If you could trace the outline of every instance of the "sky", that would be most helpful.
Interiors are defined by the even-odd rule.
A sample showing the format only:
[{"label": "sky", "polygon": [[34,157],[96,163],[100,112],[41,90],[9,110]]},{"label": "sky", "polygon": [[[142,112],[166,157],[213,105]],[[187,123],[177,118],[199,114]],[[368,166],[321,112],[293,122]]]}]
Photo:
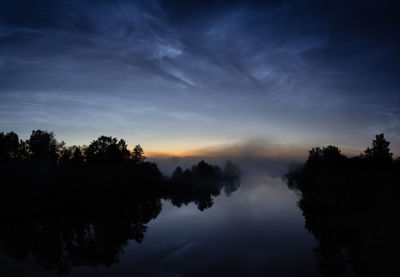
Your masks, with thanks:
[{"label": "sky", "polygon": [[15,131],[24,139],[28,138],[32,130],[41,129],[52,131],[69,145],[87,144],[101,135],[124,138],[130,147],[140,143],[149,155],[187,155],[226,151],[257,151],[265,155],[306,155],[309,147],[335,144],[349,153],[360,153],[370,144],[375,134],[384,132],[395,155],[400,153],[400,4],[396,1],[125,1],[33,1],[1,0],[0,7],[0,131]]}]

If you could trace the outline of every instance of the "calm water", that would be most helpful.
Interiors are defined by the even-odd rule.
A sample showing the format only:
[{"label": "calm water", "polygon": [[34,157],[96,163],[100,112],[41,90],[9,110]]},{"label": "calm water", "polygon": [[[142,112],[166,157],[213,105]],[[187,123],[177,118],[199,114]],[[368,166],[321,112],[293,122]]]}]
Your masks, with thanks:
[{"label": "calm water", "polygon": [[[229,196],[223,193],[215,199],[214,206],[201,212],[193,203],[179,208],[166,201],[162,201],[163,209],[157,218],[149,222],[142,244],[131,240],[124,248],[119,262],[108,268],[103,266],[93,267],[82,266],[73,268],[67,276],[235,276],[319,276],[315,266],[315,257],[314,250],[318,243],[304,227],[304,219],[300,210],[297,206],[298,196],[279,178],[274,178],[265,173],[247,173],[242,176],[240,188]],[[0,261],[0,276],[56,276],[58,272],[45,270],[42,265],[37,264],[31,256],[19,262],[1,252]]]}]

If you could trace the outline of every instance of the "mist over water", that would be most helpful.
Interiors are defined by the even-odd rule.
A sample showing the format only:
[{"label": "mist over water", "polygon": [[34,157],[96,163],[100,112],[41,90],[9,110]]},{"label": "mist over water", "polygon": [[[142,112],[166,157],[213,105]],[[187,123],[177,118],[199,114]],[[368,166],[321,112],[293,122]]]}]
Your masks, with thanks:
[{"label": "mist over water", "polygon": [[175,169],[179,166],[183,168],[189,168],[200,160],[204,160],[212,164],[216,164],[222,166],[229,159],[239,166],[241,173],[245,175],[249,174],[250,175],[268,174],[274,177],[284,177],[289,168],[303,163],[305,159],[299,158],[290,158],[284,157],[280,158],[272,157],[268,158],[249,155],[233,156],[222,155],[218,156],[198,156],[176,157],[149,157],[149,160],[156,163],[164,175],[170,176]]},{"label": "mist over water", "polygon": [[[296,195],[287,189],[280,179],[261,174],[257,175],[253,174],[243,177],[240,189],[229,197],[222,195],[216,199],[213,207],[201,213],[192,205],[178,209],[174,208],[168,203],[164,203],[164,208],[159,218],[148,225],[150,229],[145,242],[138,248],[134,245],[130,246],[126,258],[140,256],[144,247],[148,246],[153,249],[157,249],[157,253],[151,253],[148,258],[158,262],[147,273],[168,273],[172,276],[189,275],[206,276],[260,274],[267,271],[276,276],[288,276],[300,271],[308,274],[313,273],[312,266],[306,266],[312,264],[312,246],[314,241],[303,228],[304,223],[301,215],[296,206]],[[288,268],[284,263],[291,263],[293,268]],[[304,255],[303,251],[309,251],[308,255]]]}]

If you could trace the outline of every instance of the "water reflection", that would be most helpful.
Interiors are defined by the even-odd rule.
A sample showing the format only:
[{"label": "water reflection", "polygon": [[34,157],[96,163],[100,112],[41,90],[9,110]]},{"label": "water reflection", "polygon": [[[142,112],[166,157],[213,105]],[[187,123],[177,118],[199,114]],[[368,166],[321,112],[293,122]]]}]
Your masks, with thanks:
[{"label": "water reflection", "polygon": [[161,212],[161,203],[159,199],[148,199],[129,203],[121,203],[121,205],[103,213],[69,214],[60,215],[49,213],[33,217],[24,216],[3,218],[0,231],[1,248],[12,256],[19,260],[25,259],[27,255],[32,255],[36,261],[47,269],[55,268],[60,272],[69,272],[72,266],[88,265],[93,266],[101,264],[107,266],[117,263],[123,248],[130,239],[140,243],[143,239],[147,228],[146,224]]},{"label": "water reflection", "polygon": [[[49,218],[33,218],[27,227],[11,222],[6,229],[7,236],[2,235],[1,243],[4,250],[16,257],[21,253],[20,258],[27,257],[20,263],[0,255],[0,260],[7,264],[2,268],[8,268],[2,276],[12,276],[18,274],[24,276],[54,276],[55,270],[43,270],[43,266],[38,267],[33,261],[40,261],[51,269],[61,265],[63,270],[71,270],[67,276],[258,276],[319,276],[314,267],[313,250],[316,246],[313,239],[304,228],[304,220],[296,204],[298,199],[296,194],[288,189],[284,182],[279,178],[272,178],[265,172],[247,172],[241,179],[241,187],[229,196],[224,193],[212,198],[214,202],[212,208],[200,211],[197,202],[182,203],[179,209],[170,199],[138,201],[130,207],[123,203],[117,211],[124,211],[125,216],[118,216],[114,213],[99,213],[90,219],[88,224],[85,215],[81,215],[81,221],[70,220],[72,216],[56,216],[48,223]],[[66,239],[70,239],[68,243],[61,243]],[[28,222],[24,217],[20,222]]]},{"label": "water reflection", "polygon": [[[170,204],[165,203],[163,210],[157,220],[150,222],[146,238],[141,245],[130,245],[122,258],[126,268],[119,268],[115,269],[120,275],[127,271],[134,275],[141,276],[275,276],[319,276],[315,270],[312,251],[315,246],[314,241],[304,228],[304,221],[299,210],[296,205],[297,199],[296,194],[289,190],[280,178],[273,178],[266,174],[258,172],[242,176],[240,189],[229,197],[222,195],[215,199],[213,207],[200,213],[193,204],[178,210]],[[109,276],[104,271],[104,276]]]},{"label": "water reflection", "polygon": [[384,139],[383,134],[379,134],[373,142],[373,147],[366,150],[364,156],[348,158],[340,153],[339,149],[333,146],[312,149],[305,165],[289,173],[289,186],[300,192],[301,196],[299,206],[305,218],[305,226],[314,236],[318,240],[319,244],[315,251],[317,269],[323,276],[339,276],[352,270],[358,276],[400,276],[397,254],[400,244],[399,234],[400,230],[400,207],[399,203],[400,183],[400,159],[392,160],[388,147],[389,143]]},{"label": "water reflection", "polygon": [[[78,191],[69,191],[69,197],[57,195],[62,187],[58,187],[57,194],[53,192],[41,193],[35,197],[25,190],[10,195],[12,200],[7,201],[1,205],[8,208],[0,211],[1,224],[0,233],[0,247],[3,252],[19,261],[23,261],[30,257],[37,263],[49,270],[55,269],[60,273],[70,272],[73,267],[84,266],[109,266],[118,263],[125,247],[133,241],[141,243],[148,228],[147,224],[158,216],[162,209],[162,199],[170,201],[174,205],[178,207],[192,203],[196,204],[199,210],[203,211],[213,205],[213,197],[219,195],[221,190],[225,189],[227,196],[239,187],[239,175],[228,174],[230,170],[237,170],[236,166],[228,162],[223,170],[216,166],[209,165],[202,161],[197,165],[179,175],[180,169],[175,172],[173,178],[164,180],[159,191],[152,194],[124,195],[116,184],[105,189],[74,196]],[[58,204],[56,200],[63,201]]]}]

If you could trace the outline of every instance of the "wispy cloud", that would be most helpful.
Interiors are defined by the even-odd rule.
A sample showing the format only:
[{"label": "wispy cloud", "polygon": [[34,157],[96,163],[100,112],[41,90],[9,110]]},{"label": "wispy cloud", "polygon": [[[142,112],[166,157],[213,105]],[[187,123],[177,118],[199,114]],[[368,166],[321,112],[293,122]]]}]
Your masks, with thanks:
[{"label": "wispy cloud", "polygon": [[223,140],[242,139],[271,132],[294,142],[299,138],[313,140],[330,138],[343,144],[355,145],[361,143],[366,130],[379,129],[398,139],[396,129],[400,111],[396,108],[399,104],[399,39],[400,25],[398,19],[399,6],[391,1],[383,5],[377,1],[360,4],[346,1],[330,3],[294,1],[208,2],[191,1],[184,5],[178,1],[120,1],[65,1],[54,3],[50,1],[7,1],[2,7],[0,14],[0,97],[1,127],[27,129],[43,126],[47,128],[67,126],[70,131],[86,129],[91,134],[101,131],[123,129],[122,134],[129,134],[128,129],[135,129],[140,139],[150,139],[161,132],[171,141],[184,137],[190,140]]}]

